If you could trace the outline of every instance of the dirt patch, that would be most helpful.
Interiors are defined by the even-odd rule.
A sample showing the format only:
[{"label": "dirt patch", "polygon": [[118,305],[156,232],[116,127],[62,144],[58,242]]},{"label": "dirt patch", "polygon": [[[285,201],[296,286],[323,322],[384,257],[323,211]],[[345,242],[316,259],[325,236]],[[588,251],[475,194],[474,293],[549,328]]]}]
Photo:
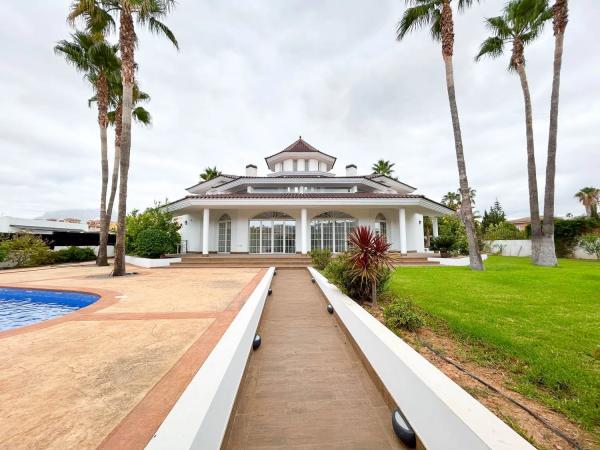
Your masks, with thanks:
[{"label": "dirt patch", "polygon": [[[535,446],[541,449],[554,449],[558,450],[575,448],[564,439],[549,429],[539,420],[507,399],[503,395],[507,396],[519,402],[576,442],[584,449],[600,449],[600,440],[571,421],[563,415],[554,411],[547,407],[510,389],[514,381],[512,374],[496,364],[484,365],[469,356],[473,349],[442,331],[424,327],[416,333],[402,332],[400,337],[424,357]],[[441,357],[438,354],[450,359],[500,392],[500,395]],[[382,309],[365,304],[363,308],[384,324]]]}]

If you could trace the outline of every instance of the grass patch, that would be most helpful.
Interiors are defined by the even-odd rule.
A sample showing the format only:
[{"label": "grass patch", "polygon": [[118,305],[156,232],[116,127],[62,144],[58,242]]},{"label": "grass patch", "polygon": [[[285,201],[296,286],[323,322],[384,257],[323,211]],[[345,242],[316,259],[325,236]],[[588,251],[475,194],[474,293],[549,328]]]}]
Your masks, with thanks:
[{"label": "grass patch", "polygon": [[[492,256],[486,262],[486,272],[476,272],[464,267],[402,267],[395,271],[388,286],[397,295],[408,298],[435,319],[440,319],[456,336],[473,343],[474,358],[482,363],[494,361],[513,374],[516,390],[528,396],[539,400],[595,433],[600,432],[600,361],[595,355],[600,342],[600,263],[595,261],[561,260],[559,268],[547,268],[532,266],[529,259]],[[481,352],[482,348],[489,349],[491,353]]]}]

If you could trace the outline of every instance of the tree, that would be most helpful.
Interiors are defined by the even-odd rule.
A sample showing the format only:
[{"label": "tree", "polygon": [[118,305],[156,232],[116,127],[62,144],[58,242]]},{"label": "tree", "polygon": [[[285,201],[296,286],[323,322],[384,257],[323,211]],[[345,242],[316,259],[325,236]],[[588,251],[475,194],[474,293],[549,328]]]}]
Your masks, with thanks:
[{"label": "tree", "polygon": [[205,181],[208,181],[213,179],[221,175],[221,172],[217,169],[216,165],[215,167],[209,167],[205,168],[204,172],[200,174],[200,178]]},{"label": "tree", "polygon": [[488,228],[493,225],[498,225],[502,223],[506,222],[506,217],[502,207],[497,199],[496,199],[489,212],[485,209],[482,222],[482,227],[485,232]]},{"label": "tree", "polygon": [[592,256],[596,256],[596,258],[600,260],[600,234],[590,233],[582,236],[579,241],[579,246],[583,248],[586,253]]},{"label": "tree", "polygon": [[449,192],[442,197],[441,203],[450,208],[455,210],[459,207],[461,202],[461,198],[459,193],[449,191]]},{"label": "tree", "polygon": [[171,30],[159,20],[168,14],[175,5],[175,0],[74,0],[69,18],[74,21],[77,17],[88,15],[100,7],[103,11],[119,15],[119,44],[122,62],[121,69],[123,88],[122,115],[121,150],[119,169],[119,191],[118,224],[114,263],[113,276],[122,276],[126,274],[125,267],[125,222],[127,202],[128,173],[129,169],[131,144],[131,130],[133,103],[133,91],[135,79],[135,50],[137,43],[135,28],[135,20],[141,26],[147,26],[151,32],[163,35],[178,49],[178,42]]},{"label": "tree", "polygon": [[557,262],[554,238],[554,216],[555,182],[558,125],[559,96],[564,36],[568,20],[568,0],[556,0],[552,8],[553,26],[555,41],[552,90],[551,97],[550,118],[546,172],[545,194],[544,201],[544,215],[542,241],[539,264],[549,266],[556,266]]},{"label": "tree", "polygon": [[[464,155],[458,110],[455,92],[453,65],[454,27],[451,4],[451,0],[407,0],[407,4],[414,5],[405,11],[397,27],[397,40],[403,40],[409,31],[429,26],[432,38],[436,41],[441,41],[443,61],[445,66],[446,82],[452,122],[461,194],[464,201],[461,204],[461,213],[468,237],[470,265],[473,270],[484,270],[484,268],[477,241],[466,166]],[[460,12],[473,4],[474,0],[457,0],[458,8]]]},{"label": "tree", "polygon": [[391,267],[391,258],[388,251],[391,245],[386,240],[385,236],[375,233],[370,227],[360,226],[353,229],[348,236],[348,241],[350,245],[349,255],[349,259],[351,266],[351,271],[354,278],[360,278],[361,282],[365,282],[369,284],[371,288],[371,298],[374,306],[377,306],[377,281],[381,270]]},{"label": "tree", "polygon": [[381,159],[374,164],[371,169],[373,172],[373,174],[383,175],[388,177],[392,177],[394,170],[395,163],[391,163],[390,161]]},{"label": "tree", "polygon": [[585,187],[575,194],[575,197],[578,198],[585,208],[587,217],[593,217],[598,218],[598,213],[597,208],[600,201],[600,189],[593,187]]},{"label": "tree", "polygon": [[501,56],[504,52],[504,45],[508,43],[512,45],[511,55],[508,70],[517,72],[519,76],[525,104],[525,119],[530,216],[531,220],[532,258],[533,264],[538,264],[541,248],[542,230],[541,226],[534,147],[533,118],[530,92],[525,67],[524,48],[541,34],[546,21],[550,17],[551,13],[547,6],[547,0],[511,0],[506,5],[502,16],[495,17],[486,19],[487,26],[492,33],[492,37],[487,38],[482,44],[479,52],[475,58],[477,62],[484,56],[495,58]]},{"label": "tree", "polygon": [[[62,56],[79,71],[84,73],[84,77],[92,84],[97,101],[98,115],[98,122],[100,131],[101,167],[102,179],[101,186],[100,207],[101,237],[103,230],[107,236],[108,228],[104,231],[102,226],[106,219],[106,203],[108,179],[108,155],[107,140],[109,89],[109,79],[112,73],[119,70],[120,62],[117,55],[118,47],[108,43],[102,32],[84,32],[78,31],[71,35],[72,41],[62,40],[54,47],[55,53]],[[100,244],[96,264],[102,266],[108,265],[106,247]]]}]

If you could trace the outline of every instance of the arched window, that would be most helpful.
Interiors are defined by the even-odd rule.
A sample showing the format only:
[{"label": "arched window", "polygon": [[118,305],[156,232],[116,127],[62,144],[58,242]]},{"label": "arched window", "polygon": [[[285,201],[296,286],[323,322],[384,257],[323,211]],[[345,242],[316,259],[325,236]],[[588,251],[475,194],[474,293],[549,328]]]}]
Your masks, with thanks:
[{"label": "arched window", "polygon": [[249,253],[295,253],[295,236],[296,222],[294,218],[286,213],[275,211],[271,211],[261,213],[253,217],[249,222]]},{"label": "arched window", "polygon": [[311,249],[328,249],[334,252],[342,252],[348,249],[347,236],[357,225],[357,220],[349,214],[336,211],[326,212],[314,217],[311,223]]},{"label": "arched window", "polygon": [[228,214],[224,214],[219,218],[218,225],[218,253],[229,253],[231,250],[231,219]]},{"label": "arched window", "polygon": [[385,216],[380,213],[376,215],[374,228],[375,232],[376,233],[383,236],[387,239],[387,222]]}]

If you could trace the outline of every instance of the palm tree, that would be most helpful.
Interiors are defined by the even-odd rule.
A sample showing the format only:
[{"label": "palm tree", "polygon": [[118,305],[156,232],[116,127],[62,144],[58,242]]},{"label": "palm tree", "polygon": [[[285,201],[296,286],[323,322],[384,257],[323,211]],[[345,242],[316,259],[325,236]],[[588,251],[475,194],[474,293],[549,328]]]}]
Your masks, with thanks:
[{"label": "palm tree", "polygon": [[[101,224],[100,237],[100,246],[106,247],[108,242],[108,235],[118,183],[120,158],[121,135],[122,125],[122,86],[120,72],[117,72],[114,77],[111,77],[109,92],[109,105],[114,109],[107,114],[109,124],[115,127],[114,157],[112,175],[109,197],[106,209],[106,220],[104,224]],[[146,109],[141,106],[135,106],[140,102],[145,102],[150,100],[150,96],[146,93],[140,90],[136,82],[133,92],[133,105],[132,118],[139,124],[147,126],[151,125],[152,119],[150,114]],[[89,99],[89,104],[98,100],[95,96]]]},{"label": "palm tree", "polygon": [[461,202],[461,198],[460,193],[450,191],[442,197],[441,203],[445,205],[449,208],[456,210],[459,206]]},{"label": "palm tree", "polygon": [[512,50],[508,70],[517,72],[519,76],[525,104],[525,114],[529,199],[531,223],[532,257],[534,264],[538,263],[541,247],[542,230],[540,216],[534,144],[532,108],[531,99],[525,66],[524,48],[540,35],[546,21],[550,17],[551,13],[547,6],[547,0],[512,0],[507,3],[502,16],[495,17],[486,19],[487,25],[493,35],[484,41],[475,59],[479,61],[483,56],[498,57],[504,53],[504,45],[508,43],[512,45]]},{"label": "palm tree", "polygon": [[381,159],[374,164],[371,169],[374,174],[383,175],[391,178],[394,171],[393,166],[395,166],[395,163],[391,163],[390,161]]},{"label": "palm tree", "polygon": [[[461,131],[455,92],[453,66],[454,26],[452,14],[451,0],[407,0],[407,4],[414,5],[407,9],[397,27],[397,39],[402,40],[410,31],[429,26],[431,35],[435,41],[441,41],[443,59],[445,66],[446,82],[452,122],[461,193],[463,201],[461,205],[462,215],[468,240],[470,263],[471,268],[475,270],[484,270],[476,236],[475,227],[466,167],[464,156]],[[460,12],[473,4],[474,0],[457,0],[458,8]]]},{"label": "palm tree", "polygon": [[598,213],[597,208],[600,201],[600,189],[592,187],[585,187],[575,194],[575,197],[584,205],[587,217],[598,217]]},{"label": "palm tree", "polygon": [[217,168],[216,165],[215,167],[209,167],[205,168],[204,172],[200,174],[200,178],[205,181],[208,181],[213,179],[222,174],[221,173]]},{"label": "palm tree", "polygon": [[559,97],[564,35],[568,21],[568,0],[556,0],[552,8],[553,20],[553,28],[555,39],[552,92],[551,96],[550,119],[546,173],[544,208],[544,215],[542,241],[539,263],[540,265],[555,266],[557,262],[554,241],[554,205],[557,142]]},{"label": "palm tree", "polygon": [[131,127],[133,104],[133,92],[135,77],[135,50],[137,42],[134,19],[142,26],[147,26],[151,32],[164,35],[168,39],[178,48],[177,40],[172,32],[160,19],[166,16],[175,5],[175,0],[74,0],[69,18],[74,21],[77,17],[89,15],[100,7],[108,13],[114,13],[119,15],[119,42],[122,61],[121,71],[123,86],[122,119],[119,192],[118,225],[113,272],[113,276],[122,276],[126,274],[125,265],[125,226],[128,177],[131,143]]},{"label": "palm tree", "polygon": [[[98,114],[98,122],[100,130],[101,166],[102,180],[100,202],[100,220],[102,225],[105,221],[106,203],[108,179],[108,157],[107,140],[109,89],[109,75],[120,68],[120,62],[117,56],[118,47],[107,43],[102,33],[94,32],[84,32],[78,31],[71,35],[72,41],[63,40],[57,43],[54,49],[56,54],[61,55],[79,71],[83,72],[85,77],[93,86],[97,100]],[[96,263],[100,266],[108,266],[106,247],[100,244]]]}]

